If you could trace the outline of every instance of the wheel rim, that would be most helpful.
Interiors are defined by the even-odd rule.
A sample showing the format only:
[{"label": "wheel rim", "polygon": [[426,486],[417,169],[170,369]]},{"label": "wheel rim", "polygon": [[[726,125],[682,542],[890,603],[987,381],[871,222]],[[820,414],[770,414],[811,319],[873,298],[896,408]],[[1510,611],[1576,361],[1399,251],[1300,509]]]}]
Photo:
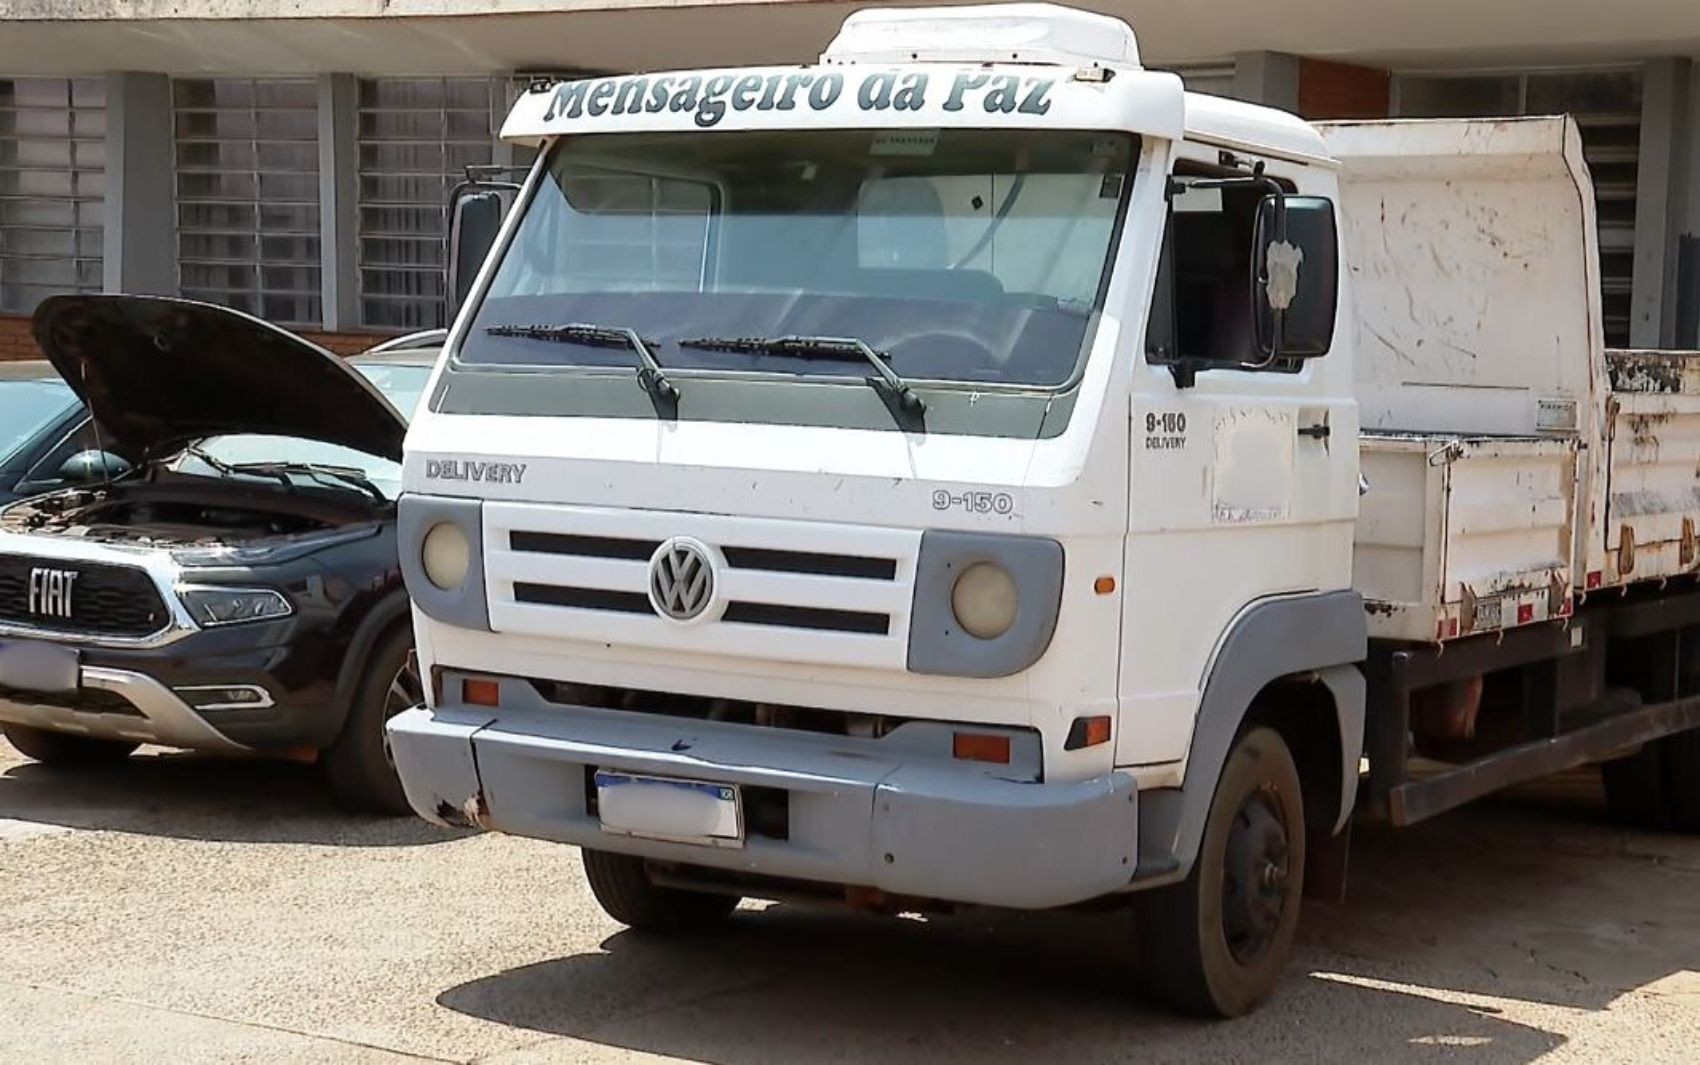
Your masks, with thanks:
[{"label": "wheel rim", "polygon": [[384,709],[384,715],[386,719],[402,711],[418,705],[424,701],[423,687],[419,674],[416,660],[413,655],[409,654],[401,667],[391,680],[386,693]]},{"label": "wheel rim", "polygon": [[1240,965],[1252,965],[1268,953],[1278,934],[1287,905],[1290,853],[1288,834],[1278,799],[1262,791],[1254,791],[1244,800],[1232,823],[1226,847],[1223,888],[1223,930],[1231,954]]},{"label": "wheel rim", "polygon": [[[418,669],[416,656],[410,652],[397,672],[392,678],[386,690],[382,719],[386,721],[403,711],[422,704],[424,700],[424,692]],[[382,735],[382,752],[386,763],[394,770],[394,758],[386,730]]]}]

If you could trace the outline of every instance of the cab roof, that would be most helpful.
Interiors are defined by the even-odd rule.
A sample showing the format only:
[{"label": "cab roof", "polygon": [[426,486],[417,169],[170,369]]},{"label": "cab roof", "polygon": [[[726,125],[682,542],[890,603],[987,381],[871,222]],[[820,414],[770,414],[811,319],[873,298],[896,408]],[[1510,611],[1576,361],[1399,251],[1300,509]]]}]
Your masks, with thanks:
[{"label": "cab roof", "polygon": [[1185,95],[1185,132],[1188,139],[1228,148],[1307,163],[1333,163],[1320,132],[1311,124],[1295,115],[1265,106],[1188,91]]}]

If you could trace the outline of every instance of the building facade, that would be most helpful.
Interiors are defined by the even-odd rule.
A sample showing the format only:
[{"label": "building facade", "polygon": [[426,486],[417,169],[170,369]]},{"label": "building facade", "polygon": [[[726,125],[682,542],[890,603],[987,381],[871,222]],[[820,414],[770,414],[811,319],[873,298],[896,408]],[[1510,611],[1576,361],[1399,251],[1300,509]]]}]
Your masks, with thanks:
[{"label": "building facade", "polygon": [[[381,334],[442,324],[447,193],[469,165],[523,165],[494,136],[512,96],[534,75],[812,60],[855,4],[813,0],[299,0],[286,15],[258,0],[0,0],[0,358],[35,356],[26,321],[38,300],[57,292],[114,291],[177,294],[228,304],[319,337],[335,350],[357,350]],[[1381,6],[1354,0],[1291,0],[1278,11],[1244,0],[1175,4],[1166,0],[1111,0],[1090,5],[1133,23],[1148,65],[1178,70],[1194,88],[1281,106],[1315,119],[1574,113],[1581,124],[1598,197],[1607,342],[1616,346],[1700,347],[1700,12],[1690,0],[1506,0]]]}]

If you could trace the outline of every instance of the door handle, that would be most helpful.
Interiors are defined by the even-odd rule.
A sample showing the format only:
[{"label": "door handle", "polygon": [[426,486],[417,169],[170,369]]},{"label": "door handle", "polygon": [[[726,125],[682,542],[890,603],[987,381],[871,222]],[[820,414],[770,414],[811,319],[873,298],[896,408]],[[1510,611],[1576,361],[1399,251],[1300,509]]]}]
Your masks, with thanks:
[{"label": "door handle", "polygon": [[1302,427],[1297,430],[1297,434],[1301,437],[1319,440],[1327,440],[1332,433],[1328,423],[1324,422],[1318,424]]}]

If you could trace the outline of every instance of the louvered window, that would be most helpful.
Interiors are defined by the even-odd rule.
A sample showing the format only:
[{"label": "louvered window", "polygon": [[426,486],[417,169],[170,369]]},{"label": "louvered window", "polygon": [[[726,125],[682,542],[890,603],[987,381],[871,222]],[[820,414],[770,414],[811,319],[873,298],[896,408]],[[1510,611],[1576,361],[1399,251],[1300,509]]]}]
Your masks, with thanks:
[{"label": "louvered window", "polygon": [[103,236],[105,89],[101,79],[0,78],[0,310],[29,314],[41,299],[57,293],[99,291],[103,281]]},{"label": "louvered window", "polygon": [[184,296],[230,306],[284,325],[316,325],[322,322],[317,96],[314,81],[302,79],[180,79],[173,82],[179,287]]},{"label": "louvered window", "polygon": [[1232,62],[1222,63],[1205,63],[1183,64],[1166,68],[1182,78],[1185,88],[1189,91],[1224,97],[1233,97],[1236,67]]},{"label": "louvered window", "polygon": [[359,91],[358,223],[360,314],[363,325],[403,329],[433,328],[444,324],[447,196],[469,165],[491,164],[496,157],[496,135],[509,98],[509,80],[482,78],[363,79]]}]

